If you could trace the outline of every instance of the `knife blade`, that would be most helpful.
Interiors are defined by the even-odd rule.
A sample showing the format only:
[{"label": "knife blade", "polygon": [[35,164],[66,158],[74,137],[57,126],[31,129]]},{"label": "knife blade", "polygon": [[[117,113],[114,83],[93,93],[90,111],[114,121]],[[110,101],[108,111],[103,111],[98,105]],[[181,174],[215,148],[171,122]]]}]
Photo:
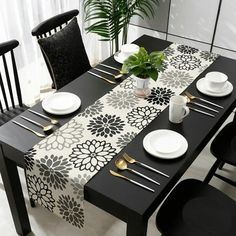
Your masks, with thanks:
[{"label": "knife blade", "polygon": [[219,111],[204,105],[197,102],[191,102],[193,101],[189,102],[189,104],[193,104],[206,109],[214,112],[219,113]]},{"label": "knife blade", "polygon": [[199,97],[195,97],[198,99],[201,101],[202,101],[209,104],[217,107],[223,109],[224,107],[209,101]]},{"label": "knife blade", "polygon": [[189,109],[202,114],[207,115],[211,117],[215,117],[215,115],[211,114],[201,110],[195,108],[189,107]]}]

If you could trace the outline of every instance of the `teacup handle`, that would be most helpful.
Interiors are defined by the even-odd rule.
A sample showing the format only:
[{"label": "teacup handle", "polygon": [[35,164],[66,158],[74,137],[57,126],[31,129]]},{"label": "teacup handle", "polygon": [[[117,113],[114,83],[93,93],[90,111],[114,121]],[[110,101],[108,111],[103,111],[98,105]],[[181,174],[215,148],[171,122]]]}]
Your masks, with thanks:
[{"label": "teacup handle", "polygon": [[184,111],[183,118],[187,116],[190,112],[190,111],[189,107],[185,106],[183,107]]}]

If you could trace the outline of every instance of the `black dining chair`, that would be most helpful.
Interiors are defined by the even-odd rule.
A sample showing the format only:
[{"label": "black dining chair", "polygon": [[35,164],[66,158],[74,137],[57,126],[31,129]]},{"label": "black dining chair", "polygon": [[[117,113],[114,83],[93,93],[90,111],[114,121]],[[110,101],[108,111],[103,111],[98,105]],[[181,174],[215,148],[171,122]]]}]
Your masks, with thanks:
[{"label": "black dining chair", "polygon": [[0,125],[4,124],[28,108],[23,104],[22,99],[21,87],[20,86],[17,68],[14,54],[13,50],[20,44],[17,40],[12,40],[6,42],[0,43],[0,57],[2,57],[2,63],[0,66],[0,85],[1,89],[0,108],[1,113],[0,116]]},{"label": "black dining chair", "polygon": [[229,123],[225,126],[223,128],[216,136],[212,142],[210,148],[210,150],[213,155],[216,159],[215,163],[213,165],[204,180],[205,183],[209,183],[213,176],[217,177],[222,180],[236,187],[236,181],[230,179],[224,176],[217,173],[216,174],[217,168],[222,169],[224,164],[226,163],[236,167],[236,116],[234,113],[234,116],[233,121]]},{"label": "black dining chair", "polygon": [[79,12],[78,10],[72,10],[55,16],[42,22],[32,30],[32,35],[37,37],[40,47],[48,69],[53,82],[53,88],[59,89],[90,69],[91,67],[89,61],[83,42],[79,26],[77,22],[77,16]]},{"label": "black dining chair", "polygon": [[[0,84],[2,96],[0,100],[0,108],[1,112],[0,117],[0,126],[12,119],[20,114],[28,108],[22,101],[22,95],[16,63],[13,49],[15,49],[20,43],[16,40],[11,40],[1,43],[0,44],[0,55],[2,58],[2,65],[0,65]],[[30,203],[33,208],[35,205],[32,199],[30,199]],[[2,72],[1,70],[2,67]]]},{"label": "black dining chair", "polygon": [[231,236],[236,235],[236,202],[219,190],[201,181],[194,179],[188,179],[179,183],[169,195],[161,206],[156,217],[156,226],[163,236]]}]

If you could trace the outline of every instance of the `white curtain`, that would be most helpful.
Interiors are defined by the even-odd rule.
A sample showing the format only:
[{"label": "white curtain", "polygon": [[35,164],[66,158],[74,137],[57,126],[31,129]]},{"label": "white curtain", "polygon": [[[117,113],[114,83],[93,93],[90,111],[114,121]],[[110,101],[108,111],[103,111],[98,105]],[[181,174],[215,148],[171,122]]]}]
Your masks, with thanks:
[{"label": "white curtain", "polygon": [[82,4],[83,0],[0,0],[0,43],[8,40],[15,39],[19,40],[20,46],[15,51],[18,70],[19,72],[20,81],[23,93],[23,99],[26,105],[31,105],[40,98],[40,91],[47,90],[51,85],[51,79],[48,72],[43,58],[35,37],[31,36],[31,30],[41,22],[53,16],[66,11],[74,9],[78,9],[80,13],[78,19],[82,33],[83,39],[91,64],[93,65],[99,62],[103,58],[107,56],[101,48],[101,44],[96,36],[91,34],[86,34],[83,22],[83,9]]}]

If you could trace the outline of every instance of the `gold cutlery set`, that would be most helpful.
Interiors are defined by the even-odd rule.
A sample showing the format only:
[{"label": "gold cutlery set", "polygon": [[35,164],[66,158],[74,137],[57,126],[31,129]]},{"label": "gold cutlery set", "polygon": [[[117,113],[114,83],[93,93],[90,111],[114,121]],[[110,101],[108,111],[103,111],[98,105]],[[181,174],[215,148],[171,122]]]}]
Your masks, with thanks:
[{"label": "gold cutlery set", "polygon": [[102,64],[99,64],[99,66],[104,66],[102,67],[108,68],[112,70],[118,71],[120,73],[118,74],[114,74],[110,72],[97,68],[94,67],[93,70],[98,71],[107,75],[112,76],[115,81],[109,79],[105,77],[91,71],[88,71],[89,74],[94,75],[94,76],[99,78],[111,84],[118,84],[116,83],[122,81],[122,77],[124,74],[121,70],[115,67],[114,67],[104,64],[100,63]]},{"label": "gold cutlery set", "polygon": [[[224,109],[222,108],[224,107],[219,105],[215,103],[214,103],[202,98],[194,96],[188,92],[186,91],[184,96],[187,100],[187,104],[194,105],[203,108],[207,110],[215,113],[219,113],[219,111],[214,108],[217,108]],[[188,106],[190,110],[206,115],[211,117],[215,117],[215,114],[210,113],[203,110],[201,110],[191,106]],[[213,107],[210,107],[208,106],[195,101],[196,100],[198,100],[203,102],[212,106]]]},{"label": "gold cutlery set", "polygon": [[[136,160],[130,156],[126,153],[123,154],[123,159],[117,159],[115,162],[116,167],[120,170],[128,170],[128,171],[137,175],[157,185],[160,185],[160,183],[145,175],[133,169],[129,168],[127,162],[131,164],[136,164],[145,168],[161,175],[168,178],[170,176],[166,174],[158,170],[157,170],[150,166],[141,162]],[[139,186],[149,191],[154,192],[155,192],[155,190],[129,178],[116,172],[112,170],[110,170],[110,173],[114,176],[119,177],[130,182]]]},{"label": "gold cutlery set", "polygon": [[43,130],[45,134],[40,133],[29,127],[23,124],[13,120],[12,122],[17,125],[33,133],[39,137],[43,138],[46,137],[47,134],[51,134],[53,131],[53,127],[54,129],[55,125],[59,123],[58,120],[54,119],[52,119],[49,117],[37,112],[30,109],[28,111],[47,120],[51,123],[47,125],[42,125],[42,124],[38,122],[24,116],[20,115],[21,118],[39,127]]}]

